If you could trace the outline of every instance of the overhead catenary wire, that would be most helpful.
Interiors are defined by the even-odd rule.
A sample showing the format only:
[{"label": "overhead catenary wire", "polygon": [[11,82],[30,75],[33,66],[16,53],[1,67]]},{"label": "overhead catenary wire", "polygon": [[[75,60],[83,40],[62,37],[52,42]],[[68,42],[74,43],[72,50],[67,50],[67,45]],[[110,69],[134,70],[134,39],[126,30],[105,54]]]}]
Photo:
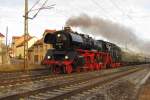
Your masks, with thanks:
[{"label": "overhead catenary wire", "polygon": [[34,19],[37,15],[42,9],[48,1],[49,0],[46,0],[38,10],[35,14],[36,15],[32,15],[34,16],[29,19]]},{"label": "overhead catenary wire", "polygon": [[51,9],[55,7],[53,6],[56,4],[52,4],[54,5],[44,7],[43,8],[39,8],[31,10],[30,12],[35,11],[41,9],[41,10],[44,9]]},{"label": "overhead catenary wire", "polygon": [[[38,3],[42,0],[38,0],[30,9],[31,10],[27,11],[27,14],[31,13],[29,12],[38,11],[31,17],[28,16],[28,19],[34,19],[38,14],[41,10],[46,9],[50,9],[55,8],[53,7],[57,4],[53,4],[49,6],[45,6],[48,1],[49,0],[45,0],[45,1],[40,8],[34,9],[33,8],[38,4],[40,4]],[[23,17],[24,17],[24,16],[23,15]]]},{"label": "overhead catenary wire", "polygon": [[32,17],[32,19],[36,17],[37,15],[45,5],[46,4],[48,0],[47,0],[42,4],[41,9],[40,7],[36,14]]},{"label": "overhead catenary wire", "polygon": [[136,24],[136,23],[133,19],[132,17],[127,14],[125,14],[125,13],[116,3],[111,0],[109,0],[113,5],[114,6],[124,15],[128,17],[132,22]]},{"label": "overhead catenary wire", "polygon": [[38,0],[30,9],[28,12],[28,13],[32,11],[33,9],[41,0]]},{"label": "overhead catenary wire", "polygon": [[91,0],[95,5],[103,11],[105,15],[103,15],[107,18],[109,18],[110,15],[115,21],[117,19],[115,18],[111,15],[107,13],[106,9],[101,6],[97,1],[93,0]]}]

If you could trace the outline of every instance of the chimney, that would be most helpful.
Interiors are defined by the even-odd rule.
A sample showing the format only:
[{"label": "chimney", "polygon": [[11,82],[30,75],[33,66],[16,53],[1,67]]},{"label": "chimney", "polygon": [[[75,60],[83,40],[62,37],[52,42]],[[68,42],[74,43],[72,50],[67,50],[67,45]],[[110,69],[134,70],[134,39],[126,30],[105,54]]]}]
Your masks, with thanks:
[{"label": "chimney", "polygon": [[67,26],[68,27],[64,27],[64,31],[69,32],[73,31],[72,30],[71,27]]}]

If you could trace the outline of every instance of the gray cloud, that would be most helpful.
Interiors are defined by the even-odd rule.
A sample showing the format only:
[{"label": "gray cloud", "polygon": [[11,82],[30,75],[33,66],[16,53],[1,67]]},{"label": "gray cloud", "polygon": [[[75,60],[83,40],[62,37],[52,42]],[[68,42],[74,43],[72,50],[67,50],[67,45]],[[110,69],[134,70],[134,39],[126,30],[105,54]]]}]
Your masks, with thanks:
[{"label": "gray cloud", "polygon": [[112,42],[114,42],[118,44],[125,45],[126,42],[130,47],[131,47],[135,49],[138,49],[145,52],[146,53],[148,53],[150,49],[150,45],[148,48],[149,42],[146,42],[141,39],[135,35],[133,31],[129,28],[119,24],[113,22],[108,20],[103,19],[96,17],[89,17],[89,16],[85,14],[81,14],[80,16],[74,16],[70,17],[66,23],[67,26],[77,27],[81,29],[84,32],[92,33],[93,35],[98,36],[98,35],[103,37],[107,39]]}]

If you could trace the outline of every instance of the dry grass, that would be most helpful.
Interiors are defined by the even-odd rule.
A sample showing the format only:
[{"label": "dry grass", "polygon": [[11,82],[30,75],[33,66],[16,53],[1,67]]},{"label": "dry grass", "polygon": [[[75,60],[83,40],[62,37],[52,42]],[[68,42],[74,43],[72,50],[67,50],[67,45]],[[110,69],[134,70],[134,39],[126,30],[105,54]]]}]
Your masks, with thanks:
[{"label": "dry grass", "polygon": [[[0,72],[7,72],[20,71],[24,71],[24,65],[22,64],[7,64],[3,65],[0,65]],[[27,69],[26,67],[26,70],[30,70],[41,69],[45,68],[45,67],[41,65],[35,65],[37,64],[33,65],[29,65]]]}]

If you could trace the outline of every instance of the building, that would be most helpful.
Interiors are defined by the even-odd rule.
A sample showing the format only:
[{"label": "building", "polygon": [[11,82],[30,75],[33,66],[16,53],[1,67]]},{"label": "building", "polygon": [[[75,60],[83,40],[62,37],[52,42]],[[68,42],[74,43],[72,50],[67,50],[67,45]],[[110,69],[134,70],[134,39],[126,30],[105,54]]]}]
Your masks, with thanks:
[{"label": "building", "polygon": [[0,35],[0,64],[3,64],[5,59],[4,59],[6,54],[6,50],[4,49],[6,49],[4,43],[4,37],[5,37],[1,32]]},{"label": "building", "polygon": [[30,48],[29,47],[28,54],[29,60],[31,64],[40,64],[44,57],[43,56],[43,43],[42,39],[38,40],[37,40],[34,45]]},{"label": "building", "polygon": [[24,46],[25,42],[28,42],[28,48],[32,47],[34,45],[37,40],[37,38],[35,37],[29,37],[27,40],[23,41],[19,44],[16,46],[16,49],[15,56],[20,59],[24,59]]},{"label": "building", "polygon": [[4,41],[4,37],[5,37],[1,32],[0,35],[0,43],[3,43]]},{"label": "building", "polygon": [[12,46],[11,44],[12,52],[11,50],[12,54],[12,57],[17,58],[23,59],[24,57],[24,47],[25,41],[29,42],[28,43],[28,48],[30,48],[37,40],[37,38],[36,37],[28,36],[28,40],[25,40],[24,39],[24,35],[20,36],[13,36],[12,39]]},{"label": "building", "polygon": [[29,62],[31,64],[41,64],[42,60],[43,60],[48,49],[52,48],[52,45],[50,44],[45,44],[43,41],[44,38],[46,34],[47,34],[57,31],[55,30],[45,30],[43,36],[44,37],[39,40],[37,40],[33,46],[29,48],[28,52]]},{"label": "building", "polygon": [[20,36],[13,36],[12,38],[12,42],[11,46],[12,50],[12,57],[16,57],[17,49],[16,49],[18,45],[22,43],[24,40],[24,35]]},{"label": "building", "polygon": [[11,47],[8,47],[8,55],[11,59],[13,56],[13,52]]}]

